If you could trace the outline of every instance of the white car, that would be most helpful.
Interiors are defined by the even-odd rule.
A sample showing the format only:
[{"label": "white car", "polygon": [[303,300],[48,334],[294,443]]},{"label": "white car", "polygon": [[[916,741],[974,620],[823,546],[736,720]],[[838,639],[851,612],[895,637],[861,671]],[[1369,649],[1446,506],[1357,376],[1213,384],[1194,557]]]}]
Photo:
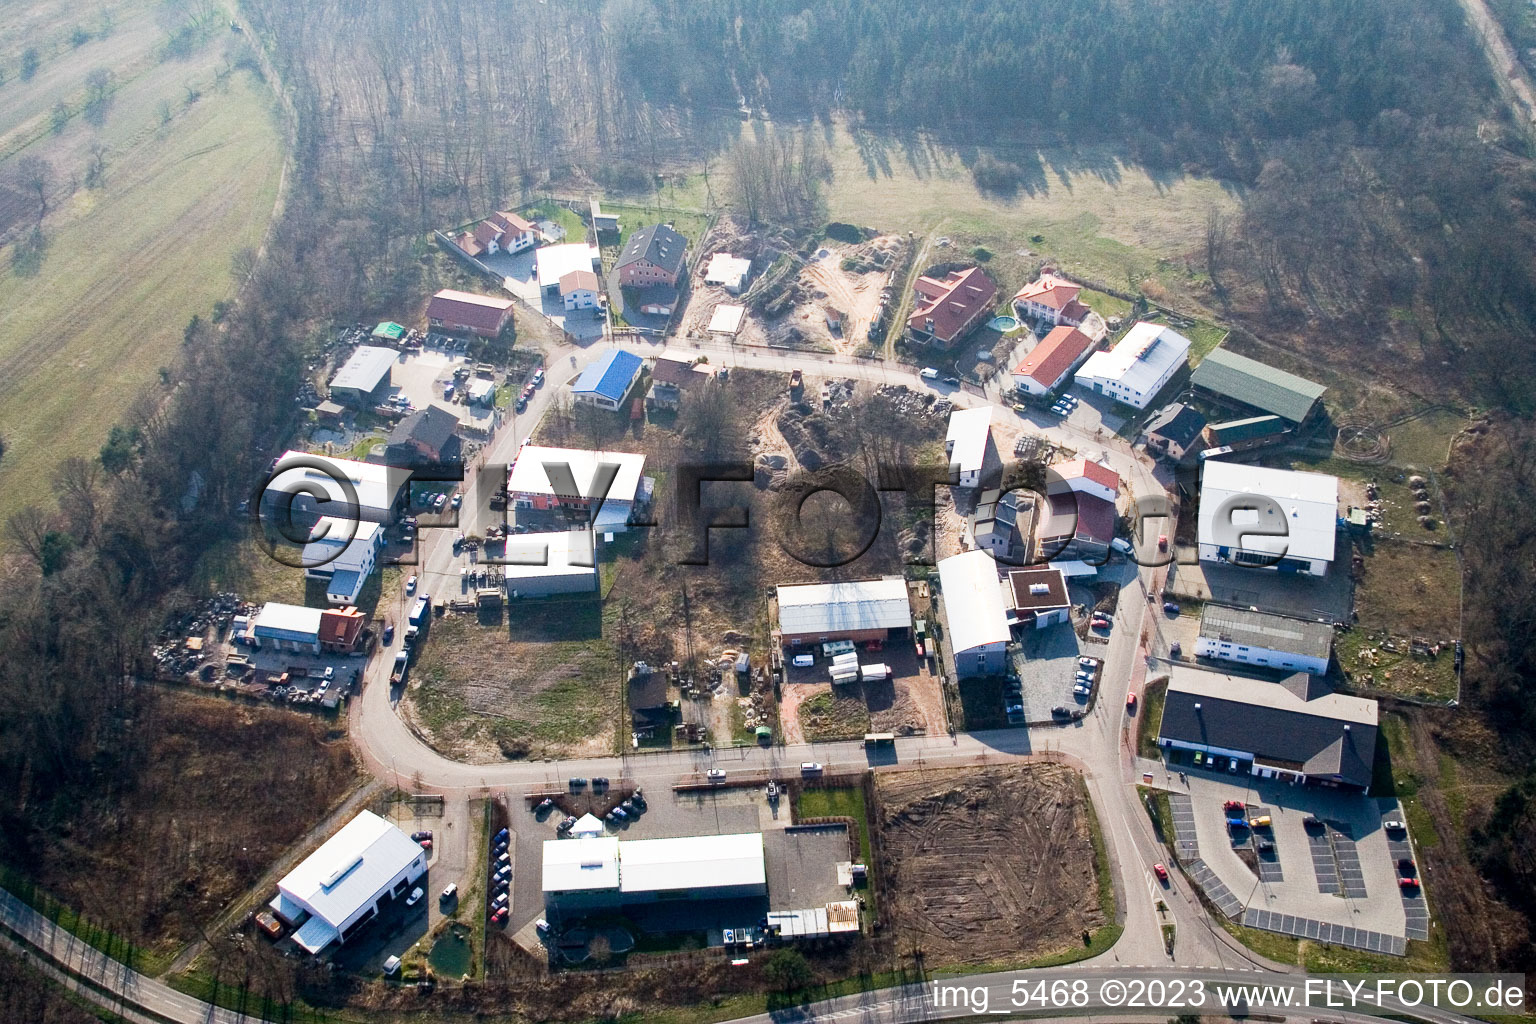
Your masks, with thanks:
[{"label": "white car", "polygon": [[411,595],[415,593],[418,581],[418,577],[414,574],[408,577],[405,586],[405,591],[407,595]]},{"label": "white car", "polygon": [[424,890],[420,887],[416,887],[409,895],[406,902],[407,907],[413,906],[423,898],[424,894]]},{"label": "white car", "polygon": [[400,971],[401,963],[401,959],[397,956],[391,955],[383,962],[383,973],[387,976],[393,976]]},{"label": "white car", "polygon": [[821,763],[815,762],[803,762],[800,767],[802,775],[818,775],[823,772],[824,767]]},{"label": "white car", "polygon": [[458,890],[456,883],[451,883],[443,889],[440,895],[440,899],[444,902],[449,902],[457,898]]},{"label": "white car", "polygon": [[706,774],[710,782],[715,783],[724,781],[726,777],[726,771],[722,769],[714,768],[708,770]]},{"label": "white car", "polygon": [[939,371],[935,368],[927,367],[920,370],[920,377],[925,380],[936,380],[939,376]]},{"label": "white car", "polygon": [[1391,819],[1383,822],[1383,826],[1386,830],[1393,831],[1405,831],[1406,827],[1403,821],[1395,819]]}]

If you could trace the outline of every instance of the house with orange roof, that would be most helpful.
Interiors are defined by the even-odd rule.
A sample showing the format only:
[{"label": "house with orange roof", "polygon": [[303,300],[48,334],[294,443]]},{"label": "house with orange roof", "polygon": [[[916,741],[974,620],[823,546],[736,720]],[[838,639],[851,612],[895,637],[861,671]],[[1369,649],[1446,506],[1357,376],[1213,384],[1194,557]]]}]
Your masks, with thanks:
[{"label": "house with orange roof", "polygon": [[473,258],[505,252],[511,254],[530,248],[537,244],[539,237],[536,226],[515,213],[504,211],[498,211],[454,238],[454,245]]},{"label": "house with orange roof", "polygon": [[1079,458],[1051,465],[1050,471],[1062,484],[1051,483],[1056,487],[1063,485],[1074,492],[1089,495],[1113,503],[1119,497],[1120,479],[1117,473],[1102,463]]},{"label": "house with orange roof", "polygon": [[1063,325],[1052,329],[1011,372],[1012,381],[1017,389],[1031,396],[1040,396],[1056,390],[1094,350],[1096,342],[1076,327]]},{"label": "house with orange roof", "polygon": [[1055,326],[1065,325],[1075,327],[1081,326],[1091,310],[1079,300],[1081,286],[1048,271],[1037,280],[1019,290],[1011,301],[1016,314],[1022,318],[1049,323]]},{"label": "house with orange roof", "polygon": [[915,342],[946,348],[953,346],[986,319],[990,318],[997,289],[995,282],[978,266],[959,271],[952,271],[942,279],[920,276],[914,284],[916,306],[907,323],[907,338]]}]

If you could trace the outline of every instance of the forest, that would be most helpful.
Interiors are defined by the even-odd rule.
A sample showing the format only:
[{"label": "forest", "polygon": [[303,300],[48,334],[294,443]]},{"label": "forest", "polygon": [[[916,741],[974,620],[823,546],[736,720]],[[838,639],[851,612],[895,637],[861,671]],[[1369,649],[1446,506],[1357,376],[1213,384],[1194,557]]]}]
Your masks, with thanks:
[{"label": "forest", "polygon": [[[946,6],[853,0],[816,6],[772,0],[486,0],[241,0],[239,6],[289,111],[296,162],[282,214],[235,308],[189,322],[179,362],[104,440],[99,458],[62,465],[49,495],[6,524],[12,567],[0,601],[0,787],[0,859],[17,862],[30,832],[51,826],[85,796],[106,803],[131,788],[153,746],[140,728],[153,711],[131,683],[166,609],[197,595],[193,569],[202,550],[242,528],[233,510],[292,421],[292,394],[330,326],[413,302],[438,273],[422,242],[428,230],[553,186],[645,191],[658,176],[715,167],[723,195],[764,197],[773,164],[814,201],[815,126],[836,115],[889,133],[927,131],[972,154],[982,186],[1007,191],[1014,149],[1089,141],[1118,143],[1128,162],[1227,180],[1244,199],[1240,216],[1212,218],[1199,260],[1224,317],[1326,360],[1349,360],[1417,393],[1453,397],[1497,412],[1494,435],[1463,451],[1451,496],[1467,537],[1468,704],[1499,732],[1501,757],[1530,766],[1536,689],[1536,590],[1527,525],[1536,491],[1536,437],[1525,423],[1536,378],[1536,197],[1526,145],[1500,114],[1490,76],[1453,0],[1211,3],[1197,19],[1173,0],[985,0]],[[1478,863],[1531,915],[1532,786],[1509,791],[1510,823],[1479,835]],[[1512,935],[1500,950],[1452,950],[1459,967],[1510,967],[1530,961],[1529,936]],[[794,147],[743,139],[743,107],[803,130]],[[763,203],[753,215],[818,229],[815,202]],[[1408,329],[1410,344],[1390,348],[1379,339]]]}]

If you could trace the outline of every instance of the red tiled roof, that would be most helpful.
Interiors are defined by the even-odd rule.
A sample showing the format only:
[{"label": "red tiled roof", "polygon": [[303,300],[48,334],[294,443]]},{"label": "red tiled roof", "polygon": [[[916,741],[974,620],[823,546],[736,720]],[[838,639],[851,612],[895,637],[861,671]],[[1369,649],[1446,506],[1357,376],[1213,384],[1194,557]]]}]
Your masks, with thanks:
[{"label": "red tiled roof", "polygon": [[558,284],[560,294],[563,296],[579,290],[599,291],[600,287],[599,279],[594,272],[586,270],[574,270],[560,277]]},{"label": "red tiled roof", "polygon": [[347,607],[339,609],[322,609],[319,634],[319,639],[322,644],[349,648],[355,645],[364,623],[364,615],[356,607]]},{"label": "red tiled roof", "polygon": [[504,229],[516,234],[520,234],[534,230],[534,225],[517,214],[505,211],[498,211],[487,219],[495,222]]},{"label": "red tiled roof", "polygon": [[1075,297],[1062,308],[1061,313],[1063,318],[1081,323],[1092,310]]},{"label": "red tiled roof", "polygon": [[465,231],[454,240],[457,246],[472,257],[478,257],[486,250],[473,232]]},{"label": "red tiled roof", "polygon": [[[962,271],[952,272],[941,282],[920,276],[913,289],[928,301],[920,303],[908,321],[910,327],[930,334],[944,343],[953,342],[964,330],[974,325],[978,316],[990,310],[997,290],[994,282],[977,266]],[[934,322],[931,330],[925,322],[930,319]]]},{"label": "red tiled roof", "polygon": [[1099,463],[1080,458],[1057,464],[1052,467],[1053,471],[1064,480],[1068,481],[1080,478],[1084,478],[1102,486],[1118,492],[1120,485],[1120,479],[1114,471]]},{"label": "red tiled roof", "polygon": [[1075,301],[1082,287],[1052,274],[1043,274],[1038,280],[1021,288],[1013,298],[1017,301],[1028,301],[1060,311],[1065,311],[1069,304]]},{"label": "red tiled roof", "polygon": [[1052,519],[1076,515],[1074,537],[1107,544],[1114,538],[1116,511],[1115,504],[1087,493],[1066,491],[1047,496]]},{"label": "red tiled roof", "polygon": [[505,313],[513,304],[513,300],[480,295],[454,290],[447,289],[437,292],[430,301],[426,313],[428,319],[481,330],[495,330],[502,324]]},{"label": "red tiled roof", "polygon": [[1094,343],[1092,339],[1074,327],[1061,326],[1053,329],[1025,358],[1013,371],[1014,375],[1030,377],[1048,389],[1054,387],[1067,371]]},{"label": "red tiled roof", "polygon": [[665,358],[656,358],[652,370],[653,381],[684,387],[690,386],[702,376],[687,362]]}]

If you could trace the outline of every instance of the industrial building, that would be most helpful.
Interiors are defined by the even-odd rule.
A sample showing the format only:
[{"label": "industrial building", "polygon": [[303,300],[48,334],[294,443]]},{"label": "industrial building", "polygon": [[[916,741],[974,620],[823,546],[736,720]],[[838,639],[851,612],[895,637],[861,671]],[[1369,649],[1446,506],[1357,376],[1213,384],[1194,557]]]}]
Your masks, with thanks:
[{"label": "industrial building", "polygon": [[388,397],[392,386],[392,369],[399,356],[394,349],[364,345],[356,348],[331,379],[329,386],[330,397],[335,401],[361,410],[383,403]]},{"label": "industrial building", "polygon": [[494,338],[500,335],[513,318],[513,299],[489,296],[449,289],[445,289],[436,293],[428,303],[426,314],[429,325],[435,329],[453,332],[472,333],[480,337]]},{"label": "industrial building", "polygon": [[[593,528],[601,532],[624,532],[635,510],[649,505],[655,481],[643,475],[644,454],[555,448],[525,444],[509,471],[508,486],[509,499],[513,509],[584,511],[588,513]],[[601,484],[611,471],[612,476],[604,494]]]},{"label": "industrial building", "polygon": [[1007,661],[1007,645],[1011,637],[1008,609],[995,561],[986,551],[973,550],[939,560],[938,567],[948,630],[947,638],[954,656],[956,675],[962,677],[1003,674]]},{"label": "industrial building", "polygon": [[502,567],[508,598],[544,597],[556,594],[588,593],[597,591],[597,578],[594,532],[588,529],[510,535],[506,540],[505,563]]},{"label": "industrial building", "polygon": [[1094,352],[1073,377],[1077,384],[1137,409],[1145,409],[1185,363],[1191,341],[1169,328],[1155,323],[1137,322],[1111,350]]},{"label": "industrial building", "polygon": [[1323,675],[1327,673],[1331,657],[1334,632],[1330,624],[1240,608],[1208,603],[1204,606],[1195,652],[1198,656],[1250,665]]},{"label": "industrial building", "polygon": [[584,271],[590,273],[600,265],[600,249],[596,246],[582,242],[545,246],[536,250],[535,257],[536,275],[538,286],[543,293],[553,295],[558,293],[561,279],[573,272]]},{"label": "industrial building", "polygon": [[640,374],[644,363],[638,355],[620,350],[612,350],[587,366],[570,385],[572,398],[575,402],[592,405],[609,410],[618,410]]},{"label": "industrial building", "polygon": [[1293,427],[1309,424],[1322,410],[1322,398],[1327,390],[1325,386],[1228,350],[1219,346],[1207,355],[1192,373],[1190,382],[1197,395],[1216,405],[1250,415],[1276,415]]},{"label": "industrial building", "polygon": [[876,580],[778,586],[777,591],[779,634],[781,642],[790,646],[840,640],[863,642],[905,637],[912,627],[912,616],[906,582],[901,576]]},{"label": "industrial building", "polygon": [[979,486],[991,445],[991,406],[982,406],[974,409],[955,409],[950,414],[945,443],[945,451],[949,461],[951,473],[955,475],[961,488],[974,488]]},{"label": "industrial building", "polygon": [[1198,514],[1199,556],[1200,560],[1320,576],[1327,573],[1334,558],[1338,511],[1338,480],[1333,476],[1207,460],[1204,464]]},{"label": "industrial building", "polygon": [[327,517],[320,520],[313,530],[301,556],[306,578],[325,582],[328,603],[340,606],[355,605],[365,582],[374,570],[378,555],[384,547],[384,532],[377,523],[365,521],[353,523],[347,520]]},{"label": "industrial building", "polygon": [[289,450],[276,462],[262,497],[262,515],[283,526],[307,516],[314,520],[326,516],[349,520],[388,524],[394,521],[403,509],[407,495],[408,469]]},{"label": "industrial building", "polygon": [[379,913],[386,900],[398,899],[410,890],[426,871],[427,852],[394,825],[370,811],[363,811],[278,882],[278,895],[268,904],[282,922],[297,929],[291,938],[301,948],[314,955],[334,943],[344,943]]},{"label": "industrial building", "polygon": [[322,618],[322,609],[268,601],[249,621],[243,639],[249,646],[315,654],[321,653],[320,641]]},{"label": "industrial building", "polygon": [[634,840],[603,836],[550,840],[543,843],[542,884],[547,908],[582,911],[663,902],[721,900],[766,897],[767,881],[762,833]]},{"label": "industrial building", "polygon": [[1314,676],[1299,672],[1277,683],[1173,665],[1157,741],[1170,760],[1185,764],[1195,755],[1223,759],[1228,771],[1294,783],[1311,783],[1367,789],[1371,782],[1378,724],[1378,707],[1375,701],[1332,693]]}]

